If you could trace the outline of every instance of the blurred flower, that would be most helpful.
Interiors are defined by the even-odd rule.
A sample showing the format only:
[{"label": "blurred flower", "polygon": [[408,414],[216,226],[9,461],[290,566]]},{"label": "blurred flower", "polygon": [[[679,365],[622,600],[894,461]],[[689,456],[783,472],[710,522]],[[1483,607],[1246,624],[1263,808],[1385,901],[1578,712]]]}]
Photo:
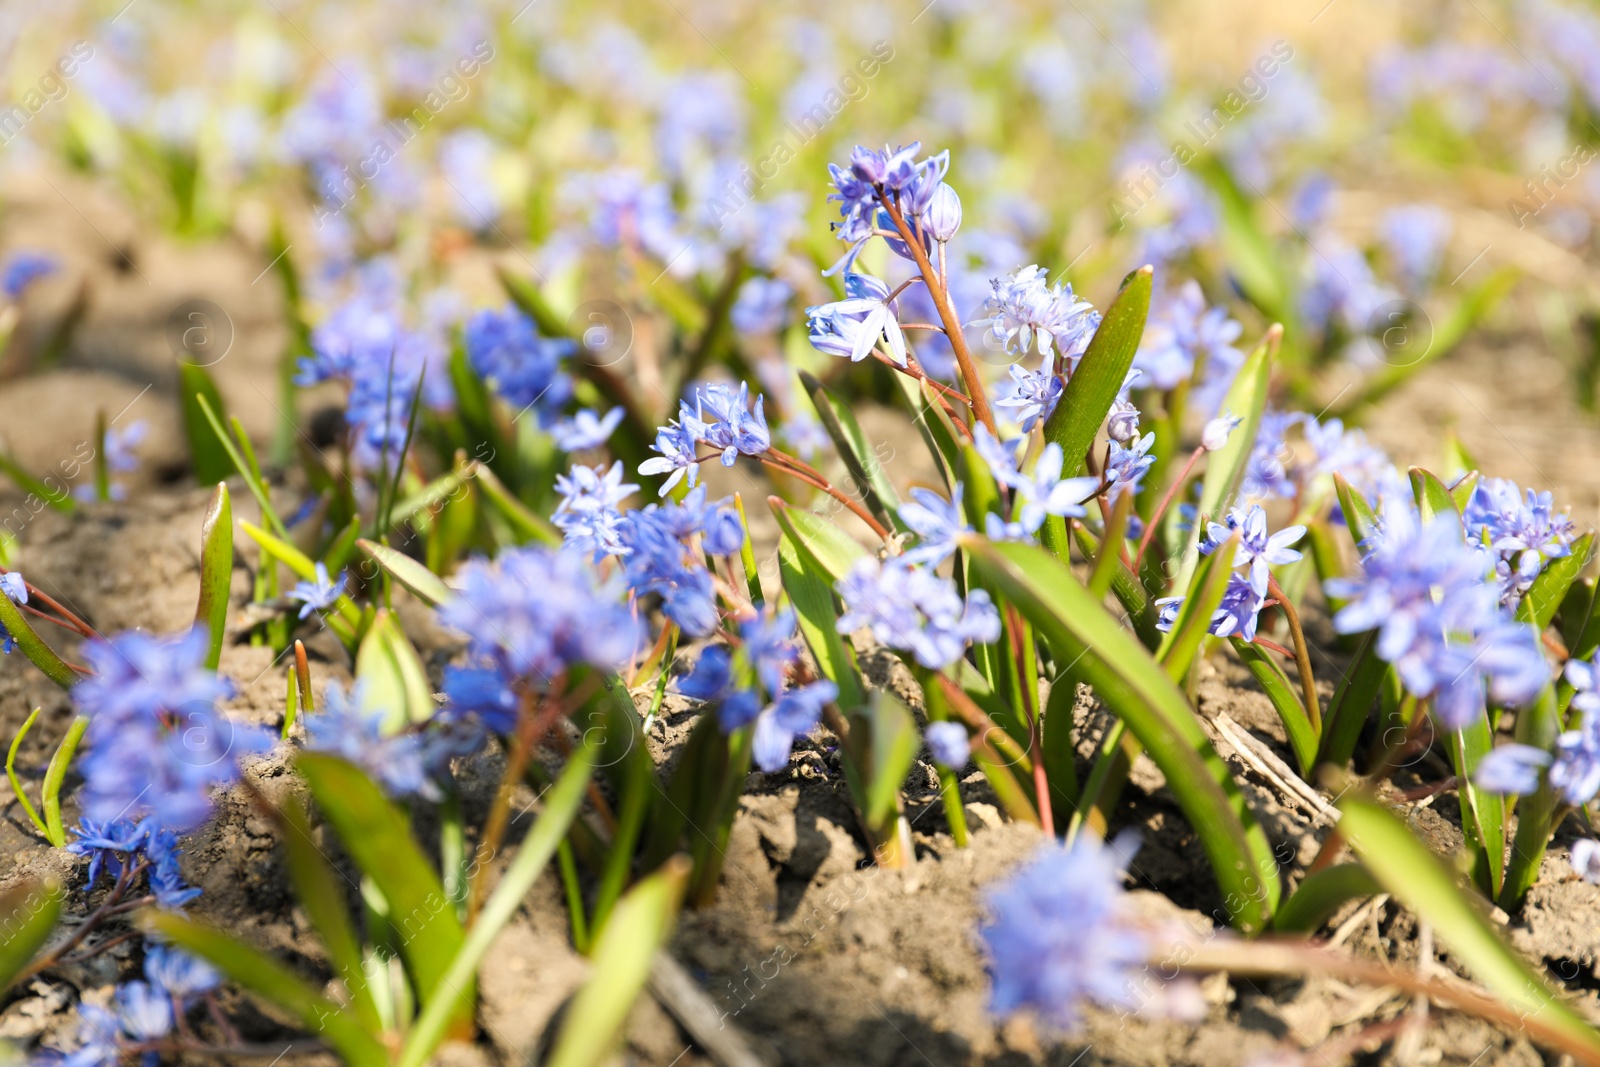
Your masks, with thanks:
[{"label": "blurred flower", "polygon": [[1000,636],[1000,618],[985,590],[973,589],[964,601],[953,582],[897,556],[881,563],[875,559],[861,559],[835,586],[846,608],[836,625],[841,634],[869,627],[878,641],[890,647],[912,652],[919,664],[930,669],[941,669],[957,661],[970,642],[991,643]]},{"label": "blurred flower", "polygon": [[336,581],[330,581],[326,565],[319,560],[315,565],[316,581],[300,581],[287,593],[287,598],[302,604],[298,617],[303,620],[316,611],[330,610],[343,594],[346,581],[345,573],[341,571]]},{"label": "blurred flower", "polygon": [[608,441],[625,414],[623,406],[614,406],[603,416],[588,408],[580,409],[572,418],[558,420],[551,425],[550,432],[558,448],[565,452],[574,453],[602,447]]},{"label": "blurred flower", "polygon": [[18,251],[9,256],[0,268],[0,287],[10,299],[17,300],[32,283],[59,270],[59,264],[55,257],[40,252]]},{"label": "blurred flower", "polygon": [[730,320],[735,329],[743,334],[764,335],[777,333],[784,325],[787,317],[789,304],[794,294],[793,288],[781,279],[757,275],[749,278],[741,286],[736,300],[730,312]]},{"label": "blurred flower", "polygon": [[938,763],[953,770],[961,770],[970,759],[970,741],[966,727],[957,722],[941,721],[929,723],[924,730],[924,739],[930,752]]}]

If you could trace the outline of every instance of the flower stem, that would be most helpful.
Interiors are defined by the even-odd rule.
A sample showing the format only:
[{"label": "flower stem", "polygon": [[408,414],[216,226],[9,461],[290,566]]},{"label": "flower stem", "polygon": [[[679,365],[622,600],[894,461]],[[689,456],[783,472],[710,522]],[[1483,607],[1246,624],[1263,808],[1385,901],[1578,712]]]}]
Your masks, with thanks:
[{"label": "flower stem", "polygon": [[1322,719],[1308,649],[1297,610],[1279,585],[1276,578],[1269,575],[1268,580],[1270,594],[1278,600],[1289,626],[1307,710],[1314,733],[1321,735]]},{"label": "flower stem", "polygon": [[968,392],[968,402],[977,418],[992,432],[999,434],[985,395],[980,377],[966,342],[959,317],[946,290],[920,241],[908,225],[897,203],[880,189],[878,193],[879,199],[913,258],[926,283],[955,356]]},{"label": "flower stem", "polygon": [[1143,556],[1157,528],[1180,488],[1186,481],[1205,449],[1198,446],[1190,456],[1177,476],[1168,487],[1166,493],[1146,524],[1134,559],[1133,570],[1135,575],[1139,575]]},{"label": "flower stem", "polygon": [[821,474],[802,461],[773,448],[759,458],[763,463],[797,477],[808,484],[829,494],[850,510],[865,523],[886,543],[892,542],[894,535],[872,516],[862,505],[834,486]]}]

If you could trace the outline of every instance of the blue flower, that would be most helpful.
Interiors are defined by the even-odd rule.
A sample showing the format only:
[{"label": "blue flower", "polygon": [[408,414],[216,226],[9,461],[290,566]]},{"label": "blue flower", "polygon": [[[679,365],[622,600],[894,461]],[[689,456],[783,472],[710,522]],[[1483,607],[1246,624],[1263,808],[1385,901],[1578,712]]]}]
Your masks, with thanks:
[{"label": "blue flower", "polygon": [[32,283],[57,271],[60,266],[55,258],[47,254],[28,251],[20,251],[11,255],[0,268],[0,287],[11,300],[17,300]]},{"label": "blue flower", "polygon": [[794,295],[794,290],[789,284],[780,279],[757,275],[749,278],[742,284],[729,316],[731,324],[743,335],[768,335],[777,333],[783,326],[787,318],[789,304]]},{"label": "blue flower", "polygon": [[1047,516],[1081,517],[1087,514],[1082,504],[1094,494],[1099,482],[1094,477],[1061,478],[1065,458],[1061,446],[1053,442],[1045,446],[1030,474],[1018,476],[1015,486],[1018,491],[1018,506],[1016,519],[1027,533],[1033,534],[1042,526]]},{"label": "blue flower", "polygon": [[452,709],[457,712],[475,715],[490,729],[502,735],[510,734],[515,726],[519,704],[519,700],[506,675],[500,670],[487,667],[463,667],[451,665],[446,667],[444,673],[443,688]]},{"label": "blue flower", "polygon": [[[1267,589],[1267,572],[1260,568],[1253,567],[1242,573],[1236,572],[1230,575],[1228,585],[1208,627],[1208,632],[1219,637],[1237,636],[1246,641],[1253,641],[1257,632],[1260,611],[1265,601]],[[1166,632],[1174,626],[1185,596],[1159,598],[1154,604],[1160,609],[1157,627]]]},{"label": "blue flower", "polygon": [[617,505],[638,489],[639,485],[623,482],[624,470],[622,461],[616,461],[610,468],[576,465],[567,474],[556,476],[555,489],[562,497],[552,517],[552,522],[563,531],[565,546],[598,559],[607,555],[625,555],[628,550],[622,542],[621,531],[624,518]]},{"label": "blue flower", "polygon": [[741,382],[736,393],[732,387],[721,383],[702,386],[696,389],[694,396],[695,406],[692,415],[686,403],[680,407],[680,421],[697,441],[701,441],[720,452],[723,466],[732,467],[738,455],[757,456],[767,451],[771,444],[771,435],[763,414],[764,397],[758,395],[750,409],[748,384]]},{"label": "blue flower", "polygon": [[190,999],[216,989],[221,984],[221,976],[209,963],[179,948],[156,943],[147,949],[143,969],[146,979],[153,985],[163,990],[181,1005]]},{"label": "blue flower", "polygon": [[171,1030],[174,1022],[171,998],[163,991],[158,990],[143,981],[133,980],[119,986],[115,994],[117,1015],[123,1029],[133,1039],[140,1042],[154,1041],[166,1036]]},{"label": "blue flower", "polygon": [[986,325],[992,341],[1007,352],[1024,353],[1035,347],[1042,356],[1053,345],[1071,367],[1082,353],[1099,325],[1100,316],[1090,303],[1076,299],[1069,284],[1049,286],[1047,271],[1036,265],[1030,265],[1005,278],[992,281],[992,293],[975,325]]},{"label": "blue flower", "polygon": [[74,838],[65,845],[67,851],[91,858],[86,885],[90,887],[95,885],[102,871],[107,871],[114,880],[121,876],[125,859],[144,848],[154,828],[149,821],[139,822],[126,819],[103,823],[83,818],[78,825],[69,829]]},{"label": "blue flower", "polygon": [[768,773],[777,773],[788,764],[795,738],[810,732],[820,722],[823,706],[838,697],[837,687],[829,680],[820,680],[781,695],[757,716],[752,741],[752,758],[759,768]]},{"label": "blue flower", "polygon": [[705,489],[703,485],[688,495],[682,505],[653,505],[627,514],[621,531],[622,542],[627,551],[624,561],[625,580],[635,596],[660,595],[664,613],[688,636],[705,636],[715,628],[718,620],[714,584],[704,565],[703,553],[690,547],[694,537],[705,529],[709,521],[718,525],[715,547],[727,547],[720,540],[728,534],[714,507],[705,503]]},{"label": "blue flower", "polygon": [[336,682],[328,682],[318,711],[303,718],[309,750],[337,755],[361,768],[395,796],[419,795],[436,801],[442,794],[426,773],[421,735],[405,730],[406,723],[395,720],[394,709],[372,706],[365,681],[358,680],[348,692]]},{"label": "blue flower", "polygon": [[668,426],[659,428],[651,450],[660,454],[641,463],[637,472],[643,475],[671,474],[662,485],[657,495],[664,496],[687,474],[687,485],[692,488],[696,485],[699,469],[699,464],[696,453],[696,440],[687,429],[676,421],[671,421]]},{"label": "blue flower", "polygon": [[287,595],[288,599],[303,603],[298,616],[302,621],[315,611],[331,609],[345,591],[346,575],[342,570],[337,579],[330,581],[326,565],[320,561],[315,564],[316,581],[300,581]]},{"label": "blue flower", "polygon": [[1584,880],[1593,884],[1600,884],[1600,843],[1590,838],[1578,838],[1571,846],[1569,859],[1572,869]]},{"label": "blue flower", "polygon": [[542,425],[548,426],[571,395],[572,383],[560,367],[576,350],[575,342],[564,339],[551,339],[540,336],[532,320],[520,311],[508,306],[500,311],[484,309],[467,322],[463,336],[468,359],[474,371],[494,388],[519,413],[532,407],[537,410]]},{"label": "blue flower", "polygon": [[[17,604],[27,604],[29,597],[27,583],[19,571],[0,572],[0,593]],[[0,626],[0,639],[3,643],[4,652],[9,655],[14,648],[15,642],[11,634]]]},{"label": "blue flower", "polygon": [[1002,1018],[1030,1008],[1048,1025],[1065,1030],[1077,1026],[1083,1003],[1128,1007],[1140,1004],[1153,945],[1137,927],[1127,909],[1120,878],[1137,845],[1127,831],[1108,846],[1086,831],[1065,848],[1053,842],[1043,845],[1023,867],[984,894],[989,917],[979,928],[992,981],[991,1010]]},{"label": "blue flower", "polygon": [[834,587],[845,604],[845,613],[837,620],[837,629],[842,634],[869,627],[878,641],[889,647],[909,651],[922,666],[938,670],[959,661],[969,643],[991,643],[1000,636],[999,614],[984,590],[972,590],[964,601],[953,581],[897,557],[881,563],[875,559],[861,559]]},{"label": "blue flower", "polygon": [[971,745],[966,727],[954,721],[930,722],[924,729],[924,739],[935,760],[940,764],[954,770],[960,770],[969,761]]},{"label": "blue flower", "polygon": [[1388,209],[1380,221],[1379,230],[1390,258],[1397,270],[1407,291],[1417,295],[1423,292],[1437,271],[1452,229],[1450,216],[1438,207],[1427,204],[1410,204]]},{"label": "blue flower", "polygon": [[1229,510],[1223,524],[1211,522],[1198,547],[1202,554],[1210,555],[1226,544],[1236,531],[1241,535],[1230,567],[1236,568],[1248,565],[1283,565],[1299,560],[1303,554],[1289,547],[1305,535],[1304,525],[1292,526],[1268,536],[1266,511],[1258,504],[1252,504],[1245,508],[1235,507]]},{"label": "blue flower", "polygon": [[83,654],[97,674],[78,683],[72,697],[91,721],[85,737],[87,751],[78,764],[86,780],[81,802],[85,816],[96,821],[153,816],[160,827],[184,832],[197,828],[211,813],[210,791],[238,780],[240,757],[270,749],[273,740],[265,729],[235,722],[218,712],[214,702],[231,693],[231,685],[204,666],[210,637],[198,627],[186,634],[161,640],[134,631],[87,644]]},{"label": "blue flower", "polygon": [[623,584],[620,578],[601,579],[587,559],[577,552],[529,546],[506,549],[492,562],[477,557],[460,568],[457,577],[458,594],[439,608],[440,621],[467,635],[472,665],[498,668],[510,684],[520,680],[545,685],[572,667],[582,665],[604,669],[621,667],[633,658],[643,637],[643,628],[622,598]]},{"label": "blue flower", "polygon": [[1555,512],[1551,492],[1537,493],[1530,489],[1524,494],[1515,483],[1504,479],[1484,479],[1476,485],[1462,513],[1462,520],[1470,542],[1484,545],[1497,555],[1496,568],[1501,587],[1501,601],[1509,607],[1514,607],[1549,560],[1568,556],[1577,531],[1569,515]]},{"label": "blue flower", "polygon": [[959,536],[973,528],[966,522],[962,507],[964,485],[956,481],[949,501],[928,489],[914,488],[910,491],[912,502],[902,504],[899,510],[900,520],[920,538],[918,544],[903,555],[908,561],[936,566],[955,552]]},{"label": "blue flower", "polygon": [[580,409],[573,418],[560,420],[552,424],[550,432],[558,448],[566,452],[573,453],[601,447],[608,441],[624,416],[624,409],[620,406],[614,406],[602,417],[590,409]]},{"label": "blue flower", "polygon": [[109,427],[104,438],[104,453],[106,464],[110,470],[122,473],[130,473],[139,469],[140,461],[131,451],[147,437],[148,423],[144,420],[137,420],[122,428]]},{"label": "blue flower", "polygon": [[1541,771],[1553,761],[1550,754],[1534,746],[1512,743],[1495,748],[1481,759],[1472,779],[1479,788],[1493,793],[1525,795],[1533,793],[1538,789]]},{"label": "blue flower", "polygon": [[1547,773],[1550,786],[1569,803],[1575,806],[1586,804],[1600,792],[1600,715],[1585,712],[1577,729],[1565,731],[1557,740],[1553,760]]},{"label": "blue flower", "polygon": [[151,833],[145,847],[145,854],[152,864],[147,874],[148,883],[159,907],[171,910],[180,908],[202,894],[199,888],[189,886],[184,882],[178,861],[181,851],[177,846],[177,834],[170,829],[160,829]]},{"label": "blue flower", "polygon": [[907,361],[907,344],[899,323],[897,306],[889,300],[891,288],[876,277],[848,272],[845,276],[846,300],[806,308],[811,343],[820,351],[847,357],[857,362],[869,355],[880,341],[886,340],[892,358],[898,365],[905,366]]},{"label": "blue flower", "polygon": [[1113,439],[1108,442],[1108,455],[1103,478],[1109,483],[1108,498],[1113,502],[1124,492],[1138,493],[1144,476],[1156,459],[1150,452],[1156,438],[1153,430],[1128,445]]},{"label": "blue flower", "polygon": [[1035,425],[1049,419],[1064,389],[1062,378],[1054,371],[1055,354],[1053,350],[1044,355],[1040,368],[1036,371],[1028,371],[1019,364],[1012,364],[1008,370],[1009,388],[996,398],[994,406],[1008,411],[1024,433],[1031,431]]}]

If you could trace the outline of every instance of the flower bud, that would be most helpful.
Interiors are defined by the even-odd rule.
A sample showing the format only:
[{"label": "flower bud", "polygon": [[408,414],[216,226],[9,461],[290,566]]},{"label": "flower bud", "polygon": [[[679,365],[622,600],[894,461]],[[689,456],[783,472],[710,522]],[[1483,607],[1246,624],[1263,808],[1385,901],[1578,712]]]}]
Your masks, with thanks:
[{"label": "flower bud", "polygon": [[962,219],[962,207],[959,197],[953,188],[946,183],[941,182],[934,192],[922,218],[924,230],[941,243],[948,242],[959,229]]},{"label": "flower bud", "polygon": [[1243,420],[1229,413],[1225,413],[1207,422],[1201,436],[1201,447],[1208,452],[1220,450],[1226,443],[1231,433]]}]

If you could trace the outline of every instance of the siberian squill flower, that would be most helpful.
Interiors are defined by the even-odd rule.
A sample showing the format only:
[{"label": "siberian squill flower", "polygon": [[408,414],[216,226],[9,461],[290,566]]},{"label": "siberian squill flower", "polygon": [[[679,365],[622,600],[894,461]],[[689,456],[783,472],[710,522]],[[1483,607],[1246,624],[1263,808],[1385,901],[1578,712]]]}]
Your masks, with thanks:
[{"label": "siberian squill flower", "polygon": [[463,341],[472,369],[513,407],[520,412],[531,407],[535,409],[543,425],[549,425],[571,394],[571,381],[561,369],[563,362],[577,350],[571,340],[543,338],[530,318],[517,309],[509,306],[500,310],[484,309],[468,321],[463,331]]},{"label": "siberian squill flower", "polygon": [[303,620],[316,611],[330,610],[343,594],[346,582],[346,575],[342,570],[336,580],[330,580],[326,565],[320,561],[315,564],[315,580],[301,580],[287,594],[288,599],[302,604],[298,617]]},{"label": "siberian squill flower", "polygon": [[846,606],[836,625],[840,634],[869,627],[879,642],[892,648],[910,651],[922,666],[938,670],[959,660],[969,643],[991,643],[1000,635],[1000,618],[987,593],[980,589],[971,590],[964,601],[952,580],[942,578],[927,568],[906,562],[901,556],[880,563],[875,559],[862,559],[834,586]]},{"label": "siberian squill flower", "polygon": [[1142,413],[1132,400],[1130,394],[1132,387],[1144,374],[1139,369],[1130,369],[1108,413],[1107,420],[1107,433],[1110,440],[1127,446],[1139,438],[1139,427]]},{"label": "siberian squill flower", "polygon": [[403,717],[397,720],[396,710],[373,705],[365,683],[358,680],[348,692],[336,682],[328,682],[317,712],[303,716],[308,750],[335,754],[355,764],[380,783],[392,795],[418,795],[435,801],[443,795],[427,775],[421,734],[409,731]]},{"label": "siberian squill flower", "polygon": [[642,475],[670,474],[659,490],[658,495],[665,497],[679,481],[687,475],[687,485],[692,488],[697,484],[699,465],[696,452],[696,441],[685,427],[674,419],[665,427],[658,428],[657,435],[651,447],[658,455],[644,461],[637,470]]},{"label": "siberian squill flower", "polygon": [[1244,508],[1236,507],[1230,508],[1223,523],[1209,523],[1199,546],[1199,552],[1209,555],[1225,545],[1237,530],[1241,535],[1231,566],[1236,568],[1248,565],[1255,569],[1291,563],[1300,559],[1302,554],[1291,547],[1305,535],[1305,527],[1301,525],[1288,527],[1274,534],[1268,535],[1265,510],[1257,503]]},{"label": "siberian squill flower", "polygon": [[1593,884],[1600,884],[1600,843],[1591,838],[1580,838],[1573,842],[1570,851],[1570,864],[1574,871],[1584,880]]},{"label": "siberian squill flower", "polygon": [[1389,209],[1382,218],[1379,228],[1387,252],[1408,292],[1416,294],[1424,291],[1436,272],[1452,230],[1450,216],[1438,207],[1427,204],[1410,204]]},{"label": "siberian squill flower", "polygon": [[1070,1030],[1078,1024],[1084,1003],[1113,1007],[1139,1007],[1149,977],[1147,965],[1157,946],[1133,923],[1120,878],[1137,847],[1136,835],[1127,831],[1108,845],[1089,832],[1079,834],[1069,847],[1052,841],[1042,845],[1025,865],[984,894],[988,917],[979,928],[992,983],[990,1010],[1002,1018],[1029,1009],[1053,1029]]},{"label": "siberian squill flower", "polygon": [[924,729],[924,739],[936,762],[953,770],[959,770],[965,766],[970,757],[971,746],[967,728],[961,724],[951,721],[930,722]]},{"label": "siberian squill flower", "polygon": [[44,253],[20,251],[11,255],[0,268],[0,288],[12,301],[17,300],[32,283],[57,271],[60,266],[55,258]]},{"label": "siberian squill flower", "polygon": [[747,383],[741,382],[736,392],[731,386],[721,383],[699,386],[694,393],[694,412],[689,411],[687,403],[681,404],[679,420],[693,438],[721,452],[722,466],[732,467],[738,455],[759,456],[771,447],[771,435],[763,413],[764,398],[757,395],[752,410],[749,406],[749,389]]},{"label": "siberian squill flower", "polygon": [[[1267,571],[1251,567],[1246,571],[1232,573],[1218,608],[1213,614],[1208,630],[1212,635],[1222,637],[1237,636],[1246,641],[1254,641],[1257,631],[1260,611],[1264,604],[1268,588]],[[1160,598],[1155,603],[1160,610],[1157,625],[1164,632],[1174,627],[1185,596]]]},{"label": "siberian squill flower", "polygon": [[734,304],[730,311],[730,322],[739,333],[750,335],[775,335],[786,323],[789,304],[795,294],[793,288],[781,279],[756,275],[746,280],[741,286]]},{"label": "siberian squill flower", "polygon": [[[0,573],[0,593],[17,604],[27,604],[29,597],[27,583],[19,570]],[[14,638],[4,627],[0,627],[0,639],[3,643],[4,652],[10,655],[15,645]]]},{"label": "siberian squill flower", "polygon": [[832,681],[822,680],[785,691],[784,684],[789,669],[799,658],[799,646],[795,639],[796,617],[790,610],[748,619],[740,624],[740,646],[732,652],[725,645],[713,645],[703,651],[692,672],[679,681],[678,690],[691,698],[717,704],[718,725],[725,734],[755,722],[751,753],[758,767],[773,774],[788,764],[794,738],[810,732],[820,720],[823,706],[837,698],[838,692]]},{"label": "siberian squill flower", "polygon": [[1203,428],[1201,436],[1201,447],[1208,452],[1220,451],[1226,444],[1233,431],[1241,424],[1242,420],[1230,412],[1226,412],[1209,420]]},{"label": "siberian squill flower", "polygon": [[133,631],[87,643],[83,654],[94,674],[75,685],[72,694],[80,712],[91,717],[85,740],[89,750],[77,763],[86,781],[81,797],[84,816],[98,821],[153,816],[158,826],[184,833],[199,827],[211,813],[211,790],[238,780],[239,758],[271,748],[271,737],[264,729],[234,721],[216,710],[216,701],[232,694],[232,685],[205,665],[210,636],[199,626],[187,633],[163,639]]},{"label": "siberian squill flower", "polygon": [[1503,479],[1484,479],[1476,485],[1462,513],[1462,520],[1471,543],[1484,545],[1497,556],[1496,569],[1500,582],[1502,603],[1513,608],[1549,560],[1568,556],[1577,531],[1568,513],[1555,513],[1552,493],[1527,490],[1525,495],[1514,482]]},{"label": "siberian squill flower", "polygon": [[899,510],[900,519],[919,537],[918,543],[903,555],[908,561],[936,566],[955,552],[959,536],[973,529],[966,521],[962,507],[964,485],[956,481],[949,501],[928,489],[914,488],[910,491],[912,502],[902,504]]},{"label": "siberian squill flower", "polygon": [[714,584],[704,564],[704,553],[730,554],[743,544],[743,527],[736,512],[720,503],[707,503],[704,485],[688,493],[682,504],[651,505],[628,513],[621,531],[622,542],[627,551],[624,566],[627,585],[636,597],[660,595],[663,613],[686,634],[693,637],[709,635],[718,622]]},{"label": "siberian squill flower", "polygon": [[558,420],[550,426],[550,433],[558,448],[571,454],[601,447],[608,441],[624,416],[624,409],[620,406],[614,406],[603,416],[588,408],[580,409],[572,418]]},{"label": "siberian squill flower", "polygon": [[1076,298],[1069,284],[1048,285],[1048,272],[1036,265],[1029,265],[1008,277],[994,279],[991,284],[991,295],[975,325],[987,325],[990,340],[1006,352],[1024,353],[1035,347],[1042,356],[1053,345],[1071,367],[1082,353],[1099,324],[1101,315],[1089,303]]},{"label": "siberian squill flower", "polygon": [[616,461],[610,468],[575,465],[566,475],[557,475],[555,487],[561,498],[551,520],[563,532],[565,545],[598,558],[605,555],[622,555],[628,552],[621,539],[622,514],[618,507],[621,501],[638,490],[639,485],[623,482],[624,473],[622,461]]},{"label": "siberian squill flower", "polygon": [[886,283],[869,275],[848,272],[845,276],[846,299],[807,308],[808,327],[811,343],[820,351],[849,358],[857,363],[870,354],[880,341],[886,341],[891,357],[899,366],[907,364],[907,345],[899,323],[897,305],[889,300],[891,289]]},{"label": "siberian squill flower", "polygon": [[1110,483],[1107,493],[1109,500],[1114,503],[1123,492],[1131,492],[1137,494],[1145,474],[1155,461],[1155,457],[1149,453],[1156,439],[1153,431],[1145,434],[1142,438],[1126,443],[1111,438],[1108,444],[1108,454],[1103,478]]},{"label": "siberian squill flower", "polygon": [[1043,524],[1047,516],[1081,517],[1086,514],[1083,503],[1094,494],[1099,483],[1094,477],[1061,478],[1065,457],[1060,445],[1052,442],[1043,449],[1030,474],[1019,475],[1015,487],[1018,491],[1016,520],[1028,534],[1035,533]]},{"label": "siberian squill flower", "polygon": [[1055,371],[1055,354],[1053,350],[1045,354],[1038,370],[1029,371],[1016,362],[1008,368],[1009,382],[1002,385],[1003,392],[995,398],[994,406],[1009,412],[1024,433],[1031,431],[1034,426],[1049,419],[1064,389],[1063,380]]},{"label": "siberian squill flower", "polygon": [[164,992],[181,1006],[185,1006],[191,999],[216,989],[221,983],[221,976],[209,963],[176,947],[154,943],[147,948],[143,968],[147,981]]}]

